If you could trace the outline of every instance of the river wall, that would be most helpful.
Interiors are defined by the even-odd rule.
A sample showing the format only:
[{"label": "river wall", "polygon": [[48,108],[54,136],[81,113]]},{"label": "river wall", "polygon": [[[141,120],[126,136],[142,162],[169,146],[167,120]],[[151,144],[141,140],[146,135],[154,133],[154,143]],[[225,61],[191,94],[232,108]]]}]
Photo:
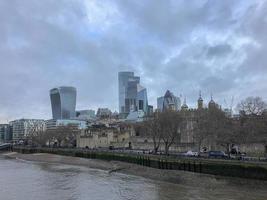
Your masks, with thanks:
[{"label": "river wall", "polygon": [[92,159],[97,159],[109,161],[118,161],[136,164],[138,165],[165,170],[181,170],[199,173],[233,177],[245,178],[263,180],[267,180],[267,163],[253,163],[237,161],[225,160],[192,159],[186,158],[178,158],[163,156],[158,156],[146,154],[145,155],[141,154],[140,155],[134,154],[113,152],[107,151],[99,151],[79,149],[48,148],[36,148],[18,147],[14,147],[13,150],[14,151],[25,154],[30,153],[48,153],[69,156],[85,158]]}]

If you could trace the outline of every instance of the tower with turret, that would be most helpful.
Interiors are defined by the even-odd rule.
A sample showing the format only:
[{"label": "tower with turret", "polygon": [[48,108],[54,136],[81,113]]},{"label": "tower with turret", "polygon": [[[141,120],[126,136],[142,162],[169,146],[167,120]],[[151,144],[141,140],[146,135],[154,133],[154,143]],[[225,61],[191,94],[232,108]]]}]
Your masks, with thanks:
[{"label": "tower with turret", "polygon": [[198,105],[198,109],[203,109],[203,101],[201,93],[201,90],[199,93]]}]

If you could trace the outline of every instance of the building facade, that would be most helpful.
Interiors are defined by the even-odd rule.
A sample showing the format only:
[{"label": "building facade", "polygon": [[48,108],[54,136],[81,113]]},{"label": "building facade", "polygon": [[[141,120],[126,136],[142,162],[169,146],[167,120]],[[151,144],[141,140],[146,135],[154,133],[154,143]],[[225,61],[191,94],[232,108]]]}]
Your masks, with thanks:
[{"label": "building facade", "polygon": [[8,124],[0,124],[0,143],[2,143],[11,142],[12,140],[12,126],[11,126]]},{"label": "building facade", "polygon": [[18,119],[20,120],[15,120],[10,122],[9,125],[12,126],[12,133],[13,141],[25,140],[31,134],[32,134],[37,131],[45,131],[46,127],[45,124],[45,120],[39,119]]},{"label": "building facade", "polygon": [[93,110],[78,110],[80,111],[76,111],[76,117],[77,119],[88,120],[94,119],[96,116],[95,111]]},{"label": "building facade", "polygon": [[119,86],[119,113],[125,115],[125,118],[131,112],[141,111],[141,110],[145,113],[149,112],[148,111],[148,107],[147,92],[146,88],[142,87],[140,84],[140,77],[134,76],[134,72],[119,72],[118,76]]},{"label": "building facade", "polygon": [[112,116],[112,111],[110,109],[106,108],[98,108],[96,116],[99,118],[111,118]]},{"label": "building facade", "polygon": [[169,110],[177,111],[181,109],[181,102],[180,98],[174,95],[173,94],[173,93],[168,90],[167,90],[164,96],[157,98],[157,109],[162,112],[162,111]]},{"label": "building facade", "polygon": [[51,101],[52,113],[53,119],[72,119],[76,117],[75,106],[76,108],[76,94],[77,96],[76,88],[72,87],[67,87],[63,86],[63,87],[54,88],[50,90],[50,97]]},{"label": "building facade", "polygon": [[53,130],[60,126],[70,126],[74,128],[81,129],[86,129],[88,125],[86,121],[80,120],[67,120],[63,119],[62,121],[62,119],[56,120],[53,119],[45,121],[46,126],[46,130],[51,131],[49,130]]}]

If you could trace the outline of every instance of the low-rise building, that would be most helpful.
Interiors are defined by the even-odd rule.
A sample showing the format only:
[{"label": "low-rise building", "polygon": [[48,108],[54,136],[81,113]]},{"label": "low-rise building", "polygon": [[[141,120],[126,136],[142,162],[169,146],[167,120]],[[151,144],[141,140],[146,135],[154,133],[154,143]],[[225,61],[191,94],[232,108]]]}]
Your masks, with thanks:
[{"label": "low-rise building", "polygon": [[31,134],[37,131],[44,131],[46,126],[45,125],[45,120],[39,119],[18,119],[20,120],[15,120],[10,122],[9,125],[12,126],[12,131],[13,141],[25,140]]},{"label": "low-rise building", "polygon": [[46,126],[46,130],[53,130],[60,126],[70,126],[80,129],[86,129],[88,125],[87,122],[88,121],[80,120],[70,120],[62,119],[58,120],[50,119],[52,120],[48,120],[45,122]]},{"label": "low-rise building", "polygon": [[95,112],[94,110],[78,110],[80,111],[76,111],[76,117],[79,121],[79,119],[82,120],[91,120],[95,118],[96,117]]},{"label": "low-rise building", "polygon": [[99,118],[108,118],[112,117],[112,113],[110,109],[106,108],[98,108],[96,116]]},{"label": "low-rise building", "polygon": [[80,148],[107,148],[111,146],[122,147],[130,146],[128,142],[131,135],[132,134],[130,126],[125,125],[121,124],[117,126],[111,126],[107,127],[107,126],[103,124],[101,125],[94,125],[82,131],[81,134],[77,135],[77,147]]}]

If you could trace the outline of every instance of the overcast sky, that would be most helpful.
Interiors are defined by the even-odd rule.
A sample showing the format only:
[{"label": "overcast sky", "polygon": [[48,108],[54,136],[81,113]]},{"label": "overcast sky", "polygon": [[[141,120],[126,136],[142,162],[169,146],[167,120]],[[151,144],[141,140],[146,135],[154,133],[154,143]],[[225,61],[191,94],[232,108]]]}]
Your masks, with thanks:
[{"label": "overcast sky", "polygon": [[209,101],[212,92],[214,99],[225,107],[231,103],[232,95],[235,103],[248,96],[261,96],[265,101],[267,97],[267,1],[261,0],[194,0],[175,0],[171,1],[165,0],[67,0],[0,0],[0,122],[21,118],[51,118],[51,108],[49,96],[49,89],[59,86],[75,86],[78,92],[77,97],[77,109],[96,109],[100,107],[108,107],[113,110],[118,110],[118,71],[131,70],[141,77],[141,82],[148,90],[149,103],[155,106],[157,97],[163,95],[168,88],[178,96],[182,95],[187,97],[187,103],[194,108],[201,89],[205,102]]}]

